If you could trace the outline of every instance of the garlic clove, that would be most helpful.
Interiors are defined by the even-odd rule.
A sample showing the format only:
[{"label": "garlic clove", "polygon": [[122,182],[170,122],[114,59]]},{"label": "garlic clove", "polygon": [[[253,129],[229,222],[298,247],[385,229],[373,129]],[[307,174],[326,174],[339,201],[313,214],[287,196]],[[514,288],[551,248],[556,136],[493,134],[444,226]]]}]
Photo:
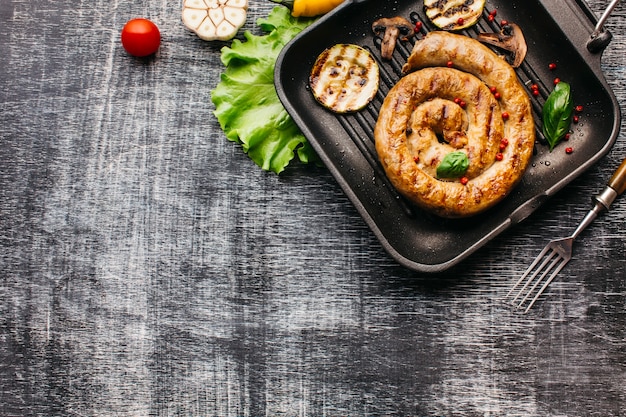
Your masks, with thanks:
[{"label": "garlic clove", "polygon": [[188,8],[183,10],[182,15],[182,19],[184,24],[190,29],[195,30],[200,27],[203,22],[208,14],[206,10],[198,9],[194,9]]}]

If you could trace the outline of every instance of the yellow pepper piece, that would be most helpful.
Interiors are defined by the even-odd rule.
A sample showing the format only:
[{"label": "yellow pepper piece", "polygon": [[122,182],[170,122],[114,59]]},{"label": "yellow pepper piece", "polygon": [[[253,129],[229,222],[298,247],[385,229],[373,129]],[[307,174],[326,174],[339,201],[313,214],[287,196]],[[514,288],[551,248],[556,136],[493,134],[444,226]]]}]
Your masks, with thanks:
[{"label": "yellow pepper piece", "polygon": [[270,0],[283,5],[291,9],[291,15],[295,17],[314,17],[328,13],[344,1],[345,0]]}]

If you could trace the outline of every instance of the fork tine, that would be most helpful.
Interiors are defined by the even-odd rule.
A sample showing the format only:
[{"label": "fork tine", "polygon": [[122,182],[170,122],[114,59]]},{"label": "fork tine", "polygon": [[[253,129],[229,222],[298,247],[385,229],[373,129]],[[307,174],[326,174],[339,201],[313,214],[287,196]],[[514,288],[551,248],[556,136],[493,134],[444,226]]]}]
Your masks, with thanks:
[{"label": "fork tine", "polygon": [[527,313],[534,304],[549,285],[563,268],[568,262],[568,258],[562,258],[561,262],[547,280],[544,284],[539,290],[529,304],[523,313]]},{"label": "fork tine", "polygon": [[[552,251],[542,264],[542,265],[537,271],[537,273],[543,271],[540,277],[534,283],[531,288],[527,291],[523,299],[519,302],[518,307],[519,309],[523,305],[526,300],[530,297],[538,286],[544,279],[548,273],[552,270],[560,259],[563,259],[557,251],[553,249]],[[544,266],[550,261],[552,261],[548,267],[544,269]]]},{"label": "fork tine", "polygon": [[[525,272],[518,280],[511,289],[510,289],[505,298],[509,298],[515,289],[525,280],[528,275],[545,255],[550,249],[549,245],[544,247],[540,254],[536,257],[532,263]],[[525,286],[521,289],[519,291],[512,301],[515,301],[528,284],[528,281]],[[530,280],[534,279],[537,272],[531,276]]]},{"label": "fork tine", "polygon": [[[524,294],[529,286],[536,280],[538,274],[545,270],[546,266],[554,256],[556,253],[554,249],[548,244],[542,251],[518,281],[515,285],[513,289],[518,286],[521,282],[525,280],[524,284],[510,301],[514,304],[518,298]],[[539,278],[532,288],[535,288],[538,283],[543,279],[544,274],[539,277]],[[541,264],[537,265],[542,260]],[[532,272],[532,275],[528,275]]]}]

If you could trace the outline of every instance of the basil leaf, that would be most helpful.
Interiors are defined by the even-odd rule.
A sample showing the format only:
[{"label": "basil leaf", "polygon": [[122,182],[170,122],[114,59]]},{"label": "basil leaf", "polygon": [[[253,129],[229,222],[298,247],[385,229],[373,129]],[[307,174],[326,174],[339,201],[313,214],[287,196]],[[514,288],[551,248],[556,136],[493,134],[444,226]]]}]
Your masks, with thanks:
[{"label": "basil leaf", "polygon": [[459,151],[448,153],[438,166],[436,171],[438,178],[458,178],[465,174],[469,166],[469,159],[466,153]]},{"label": "basil leaf", "polygon": [[573,113],[573,101],[571,95],[570,85],[564,82],[558,82],[543,106],[542,117],[543,124],[542,129],[543,133],[549,145],[551,152],[558,142],[562,140],[569,130]]}]

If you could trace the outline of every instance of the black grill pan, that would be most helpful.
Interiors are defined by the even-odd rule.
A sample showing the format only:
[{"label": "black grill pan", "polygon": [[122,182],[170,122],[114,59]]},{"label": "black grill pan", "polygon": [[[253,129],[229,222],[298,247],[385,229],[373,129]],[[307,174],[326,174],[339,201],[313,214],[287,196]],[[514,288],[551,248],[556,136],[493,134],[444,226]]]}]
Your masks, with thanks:
[{"label": "black grill pan", "polygon": [[[584,2],[573,0],[505,0],[488,2],[483,17],[478,24],[461,33],[474,38],[480,32],[499,32],[502,19],[514,22],[521,27],[528,45],[528,55],[516,74],[525,85],[538,84],[540,95],[532,98],[538,139],[532,163],[520,183],[506,199],[487,212],[468,219],[447,220],[428,214],[405,201],[389,183],[377,159],[374,146],[373,131],[381,104],[390,88],[399,80],[401,68],[411,51],[414,41],[400,42],[391,61],[380,60],[380,41],[371,31],[372,22],[381,17],[403,16],[414,22],[421,21],[423,25],[422,37],[427,31],[436,30],[423,14],[423,1],[346,0],[342,5],[305,30],[284,48],[278,59],[275,72],[275,83],[281,101],[354,205],[390,255],[401,264],[413,270],[425,272],[438,272],[455,265],[512,225],[525,219],[550,197],[590,167],[610,150],[619,132],[620,111],[615,97],[603,75],[600,62],[603,49],[610,40],[606,33],[590,47],[590,37],[595,28],[596,18]],[[308,76],[316,58],[324,49],[338,43],[353,43],[369,49],[378,60],[381,76],[379,92],[370,105],[362,111],[347,115],[338,115],[327,110],[316,102],[308,87]],[[584,107],[578,123],[572,125],[572,134],[568,144],[575,152],[565,154],[563,143],[550,153],[541,133],[541,109],[556,77],[571,84],[574,103]],[[492,23],[486,18],[494,9],[498,17]],[[549,63],[557,63],[557,70],[550,70]]]}]

